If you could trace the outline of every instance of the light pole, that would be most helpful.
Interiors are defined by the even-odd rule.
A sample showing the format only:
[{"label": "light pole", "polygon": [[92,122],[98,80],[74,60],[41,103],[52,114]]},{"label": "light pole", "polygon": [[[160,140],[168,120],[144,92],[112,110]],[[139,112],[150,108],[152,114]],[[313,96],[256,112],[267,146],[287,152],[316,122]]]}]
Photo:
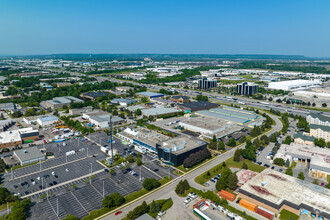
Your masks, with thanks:
[{"label": "light pole", "polygon": [[57,200],[57,218],[59,215],[59,211],[58,202],[58,198]]},{"label": "light pole", "polygon": [[42,191],[44,187],[43,186],[43,178],[41,178],[42,182]]},{"label": "light pole", "polygon": [[87,150],[87,158],[89,156],[88,153],[88,147]]},{"label": "light pole", "polygon": [[12,181],[14,179],[13,175],[13,171],[11,167],[11,173]]},{"label": "light pole", "polygon": [[104,186],[104,180],[103,183],[103,199],[105,197]]},{"label": "light pole", "polygon": [[92,172],[92,163],[89,164],[91,164],[90,175],[90,183],[91,185]]},{"label": "light pole", "polygon": [[40,168],[40,172],[42,169],[41,164],[41,160],[39,160]]}]

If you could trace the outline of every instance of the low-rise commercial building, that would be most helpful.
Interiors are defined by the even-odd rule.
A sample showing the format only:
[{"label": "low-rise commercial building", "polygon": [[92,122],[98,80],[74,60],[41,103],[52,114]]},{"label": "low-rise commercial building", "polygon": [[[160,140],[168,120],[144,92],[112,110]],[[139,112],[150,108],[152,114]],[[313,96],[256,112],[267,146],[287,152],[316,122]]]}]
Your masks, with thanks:
[{"label": "low-rise commercial building", "polygon": [[83,98],[89,99],[92,100],[96,100],[98,97],[109,96],[109,93],[103,92],[87,92],[85,93],[84,93],[80,96]]},{"label": "low-rise commercial building", "polygon": [[178,95],[174,95],[176,96],[173,96],[169,99],[173,102],[178,103],[185,103],[190,102],[190,100],[188,96]]},{"label": "low-rise commercial building", "polygon": [[40,161],[45,160],[46,157],[45,156],[37,147],[29,147],[31,148],[26,148],[14,151],[14,154],[19,161],[20,161],[20,165],[24,165]]},{"label": "low-rise commercial building", "polygon": [[27,128],[23,128],[18,130],[21,138],[23,142],[31,140],[35,140],[35,139],[39,138],[39,131],[36,129],[31,128],[33,127],[29,127]]},{"label": "low-rise commercial building", "polygon": [[22,140],[20,134],[18,130],[12,130],[14,131],[10,131],[0,132],[0,148],[5,148],[13,146],[20,145],[22,144]]},{"label": "low-rise commercial building", "polygon": [[278,214],[284,209],[289,211],[298,215],[306,215],[314,218],[323,219],[330,219],[330,190],[320,186],[310,183],[304,181],[291,176],[289,176],[271,169],[265,169],[250,180],[239,189],[239,197],[249,202],[272,212]]},{"label": "low-rise commercial building", "polygon": [[308,145],[314,146],[315,145],[314,142],[315,138],[311,136],[307,135],[302,132],[298,132],[298,133],[294,135],[294,142],[299,144]]},{"label": "low-rise commercial building", "polygon": [[310,127],[310,136],[317,138],[322,138],[327,142],[329,142],[330,140],[330,126],[325,126],[321,125],[311,124]]},{"label": "low-rise commercial building", "polygon": [[330,117],[328,117],[322,114],[318,113],[310,113],[306,118],[306,119],[309,124],[313,124],[326,126],[330,126]]},{"label": "low-rise commercial building", "polygon": [[[89,120],[90,124],[96,127],[93,127],[99,129],[104,129],[109,127],[110,119],[111,114],[108,113],[103,111],[94,111],[92,112],[84,113],[82,117],[88,120]],[[113,116],[112,118],[112,122],[114,125],[122,123],[125,120],[117,116]]]},{"label": "low-rise commercial building", "polygon": [[7,111],[8,109],[8,111],[16,109],[16,107],[14,103],[0,103],[0,110],[4,110]]},{"label": "low-rise commercial building", "polygon": [[113,104],[118,104],[122,106],[126,106],[125,107],[130,105],[136,103],[137,101],[133,99],[127,99],[119,98],[115,98],[117,99],[112,99],[111,102]]},{"label": "low-rise commercial building", "polygon": [[174,108],[166,108],[161,106],[156,108],[142,109],[141,112],[142,110],[142,115],[149,116],[147,117],[151,116],[155,117],[163,115],[172,114],[174,114],[182,111]]},{"label": "low-rise commercial building", "polygon": [[51,116],[47,116],[41,117],[36,120],[39,125],[44,127],[45,126],[50,126],[54,124],[55,122],[59,121],[59,118],[53,115],[49,115]]},{"label": "low-rise commercial building", "polygon": [[69,112],[70,115],[83,115],[81,114],[91,112],[93,111],[93,107],[89,106],[85,106],[87,107],[80,108],[70,109]]},{"label": "low-rise commercial building", "polygon": [[182,165],[185,159],[190,156],[190,154],[197,152],[207,147],[207,142],[191,137],[185,136],[177,136],[179,137],[172,138],[163,142],[158,142],[156,146],[157,146],[158,157],[164,161],[175,166],[179,166]]}]

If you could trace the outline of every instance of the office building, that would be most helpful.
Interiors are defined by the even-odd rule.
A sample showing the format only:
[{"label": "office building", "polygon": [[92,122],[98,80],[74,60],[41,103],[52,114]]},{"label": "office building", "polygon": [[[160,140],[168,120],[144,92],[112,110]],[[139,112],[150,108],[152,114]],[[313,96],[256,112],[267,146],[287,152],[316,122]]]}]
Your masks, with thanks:
[{"label": "office building", "polygon": [[217,87],[217,80],[207,79],[208,78],[205,78],[198,80],[198,88],[203,89],[208,89],[212,88]]},{"label": "office building", "polygon": [[237,92],[241,95],[252,95],[258,93],[258,84],[256,84],[252,82],[244,82],[240,84],[237,84]]},{"label": "office building", "polygon": [[319,87],[323,84],[322,83],[320,80],[313,80],[315,81],[309,80],[304,80],[298,79],[300,80],[292,80],[276,82],[271,82],[268,84],[268,88],[271,89],[282,90],[286,91],[290,91],[301,90],[310,88],[315,87]]},{"label": "office building", "polygon": [[207,142],[191,137],[185,136],[177,136],[179,137],[172,138],[163,142],[159,142],[156,146],[157,146],[158,157],[167,163],[171,164],[175,166],[179,166],[182,165],[185,159],[190,156],[190,154],[197,152],[207,147]]}]

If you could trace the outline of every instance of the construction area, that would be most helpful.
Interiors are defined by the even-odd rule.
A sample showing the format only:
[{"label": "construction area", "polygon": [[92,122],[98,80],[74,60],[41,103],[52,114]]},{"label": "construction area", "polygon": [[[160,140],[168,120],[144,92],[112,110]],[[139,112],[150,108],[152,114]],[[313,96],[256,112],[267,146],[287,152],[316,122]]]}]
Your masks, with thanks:
[{"label": "construction area", "polygon": [[304,181],[291,176],[289,176],[271,169],[265,169],[250,180],[239,189],[239,197],[247,201],[251,204],[259,206],[274,213],[279,214],[282,209],[285,209],[298,215],[305,215],[321,219],[330,219],[330,190],[320,186],[310,183]]}]

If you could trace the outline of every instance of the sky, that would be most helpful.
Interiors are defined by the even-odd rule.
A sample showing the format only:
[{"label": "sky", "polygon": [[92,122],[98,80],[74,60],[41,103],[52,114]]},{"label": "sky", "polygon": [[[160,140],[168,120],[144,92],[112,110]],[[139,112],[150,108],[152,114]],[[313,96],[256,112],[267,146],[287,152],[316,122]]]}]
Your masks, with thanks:
[{"label": "sky", "polygon": [[198,0],[102,0],[0,0],[0,55],[33,55],[67,53],[151,53],[184,54],[260,54],[303,55],[313,57],[330,57],[330,0]]}]

